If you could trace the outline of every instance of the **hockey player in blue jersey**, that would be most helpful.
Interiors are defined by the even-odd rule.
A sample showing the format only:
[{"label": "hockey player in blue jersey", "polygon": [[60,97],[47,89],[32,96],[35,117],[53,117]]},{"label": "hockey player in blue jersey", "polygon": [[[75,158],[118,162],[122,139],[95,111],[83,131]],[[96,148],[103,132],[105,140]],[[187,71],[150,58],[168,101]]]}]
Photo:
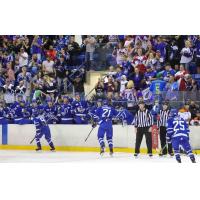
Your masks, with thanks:
[{"label": "hockey player in blue jersey", "polygon": [[192,152],[192,150],[189,141],[189,129],[188,125],[184,119],[179,116],[178,117],[178,112],[176,109],[172,109],[170,112],[170,117],[167,122],[167,134],[166,138],[168,143],[172,143],[172,146],[174,150],[175,155],[177,162],[181,163],[180,150],[180,146],[182,146],[182,147],[190,158],[193,163],[196,163],[195,158]]},{"label": "hockey player in blue jersey", "polygon": [[8,122],[7,117],[6,119],[7,114],[6,109],[4,106],[3,100],[2,102],[0,99],[0,124],[7,124]]},{"label": "hockey player in blue jersey", "polygon": [[59,115],[61,119],[61,122],[59,123],[64,124],[73,124],[73,113],[72,106],[70,104],[68,96],[64,96],[63,99],[63,104],[62,102],[59,112],[58,116]]},{"label": "hockey player in blue jersey", "polygon": [[56,117],[57,115],[57,110],[55,106],[54,106],[51,98],[48,98],[47,100],[47,104],[44,108],[45,115],[45,119],[48,120],[49,125],[50,124],[54,124],[58,123],[58,118]]},{"label": "hockey player in blue jersey", "polygon": [[[94,116],[94,120],[97,122],[97,120],[99,125],[98,134],[98,139],[100,146],[100,154],[103,155],[105,151],[105,146],[104,137],[106,133],[106,137],[108,144],[111,157],[113,154],[113,133],[112,118],[117,116],[118,113],[113,107],[109,106],[107,100],[104,100],[103,102],[103,106],[98,108],[95,112]],[[96,125],[96,123],[93,123],[93,127],[97,126]]]},{"label": "hockey player in blue jersey", "polygon": [[42,145],[41,147],[40,138],[41,140],[42,136],[44,136],[50,147],[51,152],[52,151],[55,151],[55,148],[53,143],[51,139],[51,136],[50,129],[46,120],[45,119],[44,115],[40,115],[37,110],[33,113],[34,117],[33,120],[35,125],[36,131],[35,139],[36,141],[37,146],[36,151],[38,151],[42,150]]},{"label": "hockey player in blue jersey", "polygon": [[123,109],[120,111],[119,112],[117,116],[117,118],[121,119],[122,121],[123,126],[124,124],[129,125],[133,125],[134,123],[134,117],[132,113],[130,113],[127,109]]},{"label": "hockey player in blue jersey", "polygon": [[19,105],[15,105],[17,106],[13,109],[14,113],[13,111],[14,117],[14,123],[23,125],[24,124],[30,124],[31,122],[31,120],[29,119],[31,115],[30,111],[26,105],[25,101],[23,100],[22,99],[19,103]]},{"label": "hockey player in blue jersey", "polygon": [[83,100],[81,100],[80,96],[77,92],[75,95],[75,99],[72,104],[72,105],[74,112],[74,120],[76,124],[88,124],[88,105],[87,101]]},{"label": "hockey player in blue jersey", "polygon": [[33,101],[32,99],[31,110],[31,118],[33,122],[34,117],[37,117],[35,115],[43,114],[44,112],[44,106],[38,104],[40,103],[35,99]]}]

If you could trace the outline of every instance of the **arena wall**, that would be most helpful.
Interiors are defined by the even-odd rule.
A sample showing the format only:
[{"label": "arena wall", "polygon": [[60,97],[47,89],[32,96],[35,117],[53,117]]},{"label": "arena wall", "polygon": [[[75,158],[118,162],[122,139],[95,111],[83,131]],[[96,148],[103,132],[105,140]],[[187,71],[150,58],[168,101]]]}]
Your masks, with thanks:
[{"label": "arena wall", "polygon": [[[51,132],[53,141],[58,150],[85,151],[98,151],[98,147],[99,147],[97,139],[97,134],[98,128],[95,128],[91,135],[87,141],[87,142],[84,141],[88,134],[91,129],[91,125],[50,125]],[[34,125],[13,125],[15,124],[4,127],[1,124],[0,133],[1,149],[34,149],[35,141],[31,145],[30,142],[35,136],[35,129]],[[114,137],[114,145],[116,149],[123,152],[132,151],[134,147],[136,133],[135,132],[135,127],[131,126],[113,125]],[[200,127],[190,126],[191,134],[190,138],[191,144],[193,149],[200,149]],[[46,140],[45,142],[44,137],[41,141],[42,145],[48,150]],[[143,138],[141,148],[146,149],[145,138]]]}]

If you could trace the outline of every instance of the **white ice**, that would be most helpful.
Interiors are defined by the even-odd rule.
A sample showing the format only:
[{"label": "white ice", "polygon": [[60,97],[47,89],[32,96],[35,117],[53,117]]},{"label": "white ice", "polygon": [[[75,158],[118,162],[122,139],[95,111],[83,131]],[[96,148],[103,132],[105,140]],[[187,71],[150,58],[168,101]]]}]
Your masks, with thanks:
[{"label": "white ice", "polygon": [[[137,158],[134,158],[133,154],[131,153],[118,153],[116,152],[113,157],[110,157],[108,153],[105,153],[103,157],[98,154],[99,153],[93,152],[50,152],[46,151],[38,152],[33,151],[7,150],[0,150],[0,162],[3,163],[14,163],[25,162],[30,163],[34,162],[49,163],[71,162],[100,162],[98,163],[107,162],[123,162],[144,163],[176,163],[174,156],[173,158],[169,156],[165,157],[159,157],[158,155],[154,155],[151,159],[146,155],[141,155]],[[182,162],[185,163],[189,163],[190,159],[186,156],[182,155]],[[200,156],[196,154],[196,159],[200,164]]]}]

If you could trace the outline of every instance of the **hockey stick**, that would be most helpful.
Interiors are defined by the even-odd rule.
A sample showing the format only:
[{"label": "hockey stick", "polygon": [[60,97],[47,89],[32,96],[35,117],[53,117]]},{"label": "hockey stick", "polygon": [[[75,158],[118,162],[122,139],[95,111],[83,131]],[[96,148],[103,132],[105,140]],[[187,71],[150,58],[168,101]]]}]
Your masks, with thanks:
[{"label": "hockey stick", "polygon": [[93,127],[86,138],[85,141],[86,142],[91,134],[95,127]]},{"label": "hockey stick", "polygon": [[30,142],[30,144],[32,144],[36,137],[36,135]]},{"label": "hockey stick", "polygon": [[163,148],[161,148],[160,154],[162,154],[164,149],[167,147],[168,143],[167,142]]}]

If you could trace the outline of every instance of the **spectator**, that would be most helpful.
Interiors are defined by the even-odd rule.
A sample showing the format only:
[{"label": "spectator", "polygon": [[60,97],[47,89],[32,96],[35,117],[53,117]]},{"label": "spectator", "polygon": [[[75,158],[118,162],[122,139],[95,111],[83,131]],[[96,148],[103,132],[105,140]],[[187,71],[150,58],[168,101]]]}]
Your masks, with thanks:
[{"label": "spectator", "polygon": [[69,42],[67,46],[67,49],[70,56],[69,63],[69,65],[74,66],[76,66],[78,64],[77,61],[77,56],[79,55],[80,49],[79,45],[76,41],[75,43],[75,38],[74,36],[70,36]]},{"label": "spectator", "polygon": [[199,105],[195,103],[196,102],[192,100],[190,103],[189,108],[189,110],[191,114],[191,118],[194,119],[195,118],[197,113],[199,110]]},{"label": "spectator", "polygon": [[129,36],[126,36],[126,41],[125,39],[124,47],[127,48],[129,47],[132,42],[133,44],[133,39],[131,35],[127,35]]},{"label": "spectator", "polygon": [[192,79],[191,87],[190,90],[194,92],[195,92],[199,91],[199,87],[196,80]]},{"label": "spectator", "polygon": [[44,78],[44,88],[43,86],[45,94],[48,94],[51,98],[52,99],[56,98],[55,97],[56,91],[57,93],[56,88],[56,80],[53,78],[47,75],[45,75]]},{"label": "spectator", "polygon": [[189,110],[189,104],[188,103],[184,103],[186,104],[180,109],[178,113],[180,117],[187,121],[188,125],[191,119],[191,114]]},{"label": "spectator", "polygon": [[191,125],[196,125],[196,126],[200,125],[200,111],[198,110],[197,110],[194,118],[192,118],[192,120],[190,122]]},{"label": "spectator", "polygon": [[179,64],[180,56],[179,57],[178,47],[175,40],[172,40],[169,46],[169,50],[168,54],[169,56],[169,61],[170,65],[174,67],[175,65]]},{"label": "spectator", "polygon": [[6,79],[6,82],[4,86],[3,85],[4,99],[6,104],[10,104],[14,103],[15,96],[14,95],[14,85],[9,81],[11,80]]},{"label": "spectator", "polygon": [[27,66],[28,64],[28,56],[27,51],[26,53],[23,47],[21,49],[20,47],[19,58],[19,67]]},{"label": "spectator", "polygon": [[104,88],[104,84],[102,79],[100,78],[99,77],[98,81],[95,86],[96,95],[100,97],[102,97],[104,93],[105,89]]},{"label": "spectator", "polygon": [[15,74],[13,69],[12,68],[12,63],[10,62],[8,63],[7,64],[7,75],[6,73],[7,78],[9,81],[14,83],[15,79]]},{"label": "spectator", "polygon": [[90,67],[93,67],[94,63],[93,64],[94,57],[93,59],[95,49],[96,41],[96,39],[90,35],[88,35],[86,39],[85,38],[84,43],[86,47],[85,61],[87,65],[87,70],[90,70]]},{"label": "spectator", "polygon": [[25,53],[26,51],[29,56],[30,54],[30,48],[31,48],[29,39],[30,38],[26,37],[22,40],[22,45],[25,51]]},{"label": "spectator", "polygon": [[63,85],[63,92],[66,93],[67,91],[67,77],[68,73],[69,73],[67,69],[67,65],[64,57],[62,55],[59,60],[56,62],[55,66],[55,70],[56,74],[55,74],[57,78],[58,90],[60,93],[62,90],[62,83]]},{"label": "spectator", "polygon": [[128,84],[127,77],[124,75],[121,76],[120,85],[120,94],[122,95],[123,92],[126,88],[127,82]]},{"label": "spectator", "polygon": [[116,57],[116,63],[120,65],[125,61],[126,61],[127,55],[127,49],[124,48],[123,42],[119,42],[117,49],[115,46],[113,53],[113,56]]},{"label": "spectator", "polygon": [[164,62],[166,58],[166,43],[164,42],[162,37],[158,36],[155,44],[154,47],[155,50],[160,52],[161,58],[160,56],[161,62]]},{"label": "spectator", "polygon": [[165,90],[167,91],[166,95],[166,99],[169,100],[177,100],[178,96],[178,92],[177,94],[178,88],[178,83],[175,81],[174,76],[170,75],[169,78],[169,79],[166,85]]},{"label": "spectator", "polygon": [[141,48],[140,47],[137,51],[137,55],[133,58],[133,66],[138,68],[141,73],[145,73],[146,71],[146,69],[145,64],[147,59],[146,56],[144,56]]},{"label": "spectator", "polygon": [[80,74],[76,76],[74,80],[68,76],[69,79],[72,83],[74,87],[74,92],[79,94],[82,100],[85,99],[85,95],[84,84],[84,79],[82,75]]},{"label": "spectator", "polygon": [[197,73],[200,74],[200,36],[198,36],[195,44],[196,49],[195,62],[197,69]]},{"label": "spectator", "polygon": [[112,77],[110,75],[108,78],[108,81],[106,85],[106,90],[108,94],[109,95],[113,95],[115,91],[115,85]]},{"label": "spectator", "polygon": [[45,75],[50,75],[50,76],[54,75],[54,62],[48,55],[47,60],[43,61],[42,65],[43,69],[44,76]]},{"label": "spectator", "polygon": [[115,77],[117,73],[112,65],[111,67],[110,65],[109,70],[107,74],[107,75],[113,77],[111,78],[115,78]]},{"label": "spectator", "polygon": [[148,59],[150,57],[148,56],[152,53],[154,56],[155,52],[153,49],[153,47],[150,41],[147,46],[147,49],[145,55]]},{"label": "spectator", "polygon": [[22,80],[18,82],[20,83],[16,86],[15,91],[15,92],[18,96],[20,94],[23,98],[24,101],[26,101],[26,88],[25,84],[23,80]]},{"label": "spectator", "polygon": [[193,52],[191,46],[191,44],[189,40],[186,40],[185,43],[185,47],[181,50],[180,54],[181,52],[181,57],[180,64],[183,64],[186,70],[188,71],[189,69],[189,65],[193,58]]},{"label": "spectator", "polygon": [[36,35],[36,37],[35,35],[31,45],[31,50],[32,54],[36,54],[39,61],[41,61],[42,51],[42,44],[43,46],[42,38],[40,36]]},{"label": "spectator", "polygon": [[156,73],[157,75],[156,71],[153,70],[151,66],[147,66],[146,69],[146,71],[144,75],[147,85],[150,85],[152,81],[156,80],[157,78],[156,77]]},{"label": "spectator", "polygon": [[186,89],[186,85],[185,76],[187,73],[185,70],[184,65],[180,65],[180,69],[179,70],[175,75],[175,79],[177,80],[179,91],[185,91]]},{"label": "spectator", "polygon": [[49,50],[46,51],[47,58],[48,56],[53,62],[55,60],[57,52],[56,51],[51,44],[49,47]]},{"label": "spectator", "polygon": [[140,70],[136,67],[133,73],[128,76],[128,80],[132,80],[134,82],[135,88],[136,90],[140,90],[142,87],[142,82],[144,79],[144,78],[143,74],[139,71]]},{"label": "spectator", "polygon": [[163,58],[162,60],[160,51],[157,50],[156,52],[155,59],[156,61],[154,65],[154,70],[156,70],[158,72],[162,71],[164,63]]},{"label": "spectator", "polygon": [[163,79],[165,81],[169,81],[170,76],[174,76],[176,72],[175,72],[174,68],[173,70],[168,62],[165,67],[165,69],[162,73]]},{"label": "spectator", "polygon": [[120,81],[123,74],[124,76],[125,74],[123,70],[123,67],[119,65],[117,65],[116,72],[115,76],[114,76],[117,81]]},{"label": "spectator", "polygon": [[17,79],[18,84],[20,81],[24,81],[24,82],[26,89],[26,100],[30,100],[29,99],[31,92],[31,82],[32,80],[31,73],[27,72],[27,69],[24,65],[22,68],[22,72],[18,74]]},{"label": "spectator", "polygon": [[124,91],[123,90],[121,95],[124,100],[126,100],[126,106],[129,111],[134,114],[135,114],[135,113],[137,110],[137,105],[136,107],[138,100],[139,96],[137,91],[135,89],[134,83],[131,79],[130,82],[129,80]]},{"label": "spectator", "polygon": [[148,57],[145,63],[146,66],[151,66],[151,67],[155,66],[155,65],[157,61],[155,58],[153,51],[152,53],[151,51],[148,55]]},{"label": "spectator", "polygon": [[133,43],[130,43],[127,48],[127,61],[131,62],[133,60],[134,52],[133,54],[134,48],[134,47]]},{"label": "spectator", "polygon": [[41,71],[41,65],[42,67],[40,60],[39,58],[38,60],[38,54],[33,54],[31,59],[28,65],[28,67],[30,71],[33,75],[36,75],[37,74],[40,69]]}]

